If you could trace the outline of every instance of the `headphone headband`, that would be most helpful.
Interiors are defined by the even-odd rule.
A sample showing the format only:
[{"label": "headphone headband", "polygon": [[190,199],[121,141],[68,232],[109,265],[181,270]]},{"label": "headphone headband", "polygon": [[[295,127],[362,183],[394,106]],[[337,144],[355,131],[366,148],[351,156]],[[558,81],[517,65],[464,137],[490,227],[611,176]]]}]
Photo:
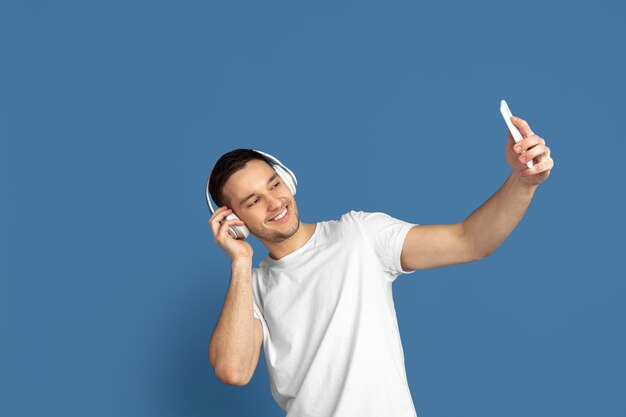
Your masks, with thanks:
[{"label": "headphone headband", "polygon": [[[284,165],[275,157],[265,152],[252,149],[256,152],[262,155],[269,160],[270,164],[273,168],[285,182],[294,196],[296,192],[297,179],[294,173],[288,168]],[[207,180],[205,190],[206,199],[211,213],[216,212],[211,203],[211,199],[210,194],[209,187],[211,175],[210,174]]]}]

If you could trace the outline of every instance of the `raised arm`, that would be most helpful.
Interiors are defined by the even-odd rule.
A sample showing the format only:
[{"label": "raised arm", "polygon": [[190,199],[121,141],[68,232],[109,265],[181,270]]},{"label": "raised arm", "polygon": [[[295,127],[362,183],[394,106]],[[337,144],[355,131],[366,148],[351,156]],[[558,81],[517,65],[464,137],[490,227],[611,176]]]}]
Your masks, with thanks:
[{"label": "raised arm", "polygon": [[263,336],[263,331],[260,321],[253,316],[252,277],[252,248],[246,241],[233,239],[228,232],[228,226],[244,223],[237,219],[223,220],[232,212],[224,207],[216,210],[209,222],[215,235],[216,243],[225,250],[231,258],[231,280],[222,310],[215,329],[211,337],[208,350],[210,364],[214,369],[219,380],[226,384],[235,385],[246,385],[251,378],[258,363]]},{"label": "raised arm", "polygon": [[[513,116],[512,121],[518,128],[524,139],[516,145],[510,133],[506,148],[507,160],[513,171],[502,187],[481,206],[469,215],[463,222],[446,225],[437,225],[415,226],[408,232],[403,245],[401,257],[402,267],[406,269],[425,269],[479,260],[493,253],[511,233],[520,221],[527,209],[539,184],[547,178],[554,164],[549,148],[545,144],[545,140],[534,134],[526,121]],[[534,159],[534,168],[527,168],[526,163],[529,159]]]}]

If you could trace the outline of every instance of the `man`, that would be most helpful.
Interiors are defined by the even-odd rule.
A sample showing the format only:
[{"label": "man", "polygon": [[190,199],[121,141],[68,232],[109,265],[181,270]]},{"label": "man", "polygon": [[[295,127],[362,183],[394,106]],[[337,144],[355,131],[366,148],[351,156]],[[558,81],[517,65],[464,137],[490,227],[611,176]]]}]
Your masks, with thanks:
[{"label": "man", "polygon": [[[502,187],[480,207],[460,223],[444,225],[416,225],[393,218],[383,213],[348,212],[340,220],[306,224],[301,222],[294,196],[262,154],[249,150],[236,150],[222,156],[212,171],[210,189],[214,201],[220,206],[209,220],[216,242],[231,259],[231,281],[222,311],[209,345],[209,360],[219,379],[226,384],[246,385],[253,376],[263,344],[268,366],[272,395],[289,417],[367,417],[393,417],[416,416],[406,377],[404,358],[390,286],[398,275],[425,269],[475,261],[490,255],[507,238],[523,216],[538,185],[547,178],[554,164],[544,140],[533,133],[527,122],[518,118],[511,119],[525,139],[516,144],[509,132],[505,156],[513,171]],[[245,225],[270,251],[258,268],[252,268],[252,247],[244,240],[234,239],[228,232],[228,227]],[[525,166],[528,160],[535,161],[532,169]],[[234,212],[239,219],[225,219]]]}]

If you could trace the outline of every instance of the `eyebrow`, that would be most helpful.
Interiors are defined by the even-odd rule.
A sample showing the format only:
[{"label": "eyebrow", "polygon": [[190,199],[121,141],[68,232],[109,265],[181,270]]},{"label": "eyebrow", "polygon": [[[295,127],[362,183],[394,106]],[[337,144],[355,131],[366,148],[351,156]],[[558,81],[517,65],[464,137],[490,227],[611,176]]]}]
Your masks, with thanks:
[{"label": "eyebrow", "polygon": [[[256,195],[256,193],[252,193],[240,201],[239,205],[241,205],[249,199]],[[275,174],[271,176],[267,182],[267,184],[271,183],[278,175],[278,173],[273,173]]]}]

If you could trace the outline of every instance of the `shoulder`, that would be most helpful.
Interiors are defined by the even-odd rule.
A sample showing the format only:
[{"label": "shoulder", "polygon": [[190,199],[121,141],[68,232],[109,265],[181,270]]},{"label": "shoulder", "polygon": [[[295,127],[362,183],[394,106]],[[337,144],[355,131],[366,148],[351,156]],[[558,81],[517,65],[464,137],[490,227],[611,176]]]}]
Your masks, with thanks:
[{"label": "shoulder", "polygon": [[398,220],[383,212],[373,212],[352,210],[342,215],[339,222],[342,226],[342,229],[348,233],[357,236],[364,236],[370,240],[379,239],[383,235],[387,234],[404,222]]},{"label": "shoulder", "polygon": [[356,211],[352,210],[341,217],[348,224],[353,225],[353,229],[366,236],[371,240],[381,241],[383,245],[390,239],[403,239],[412,227],[418,225],[417,223],[408,222],[394,217],[386,213],[379,212]]},{"label": "shoulder", "polygon": [[271,266],[267,264],[267,263],[264,258],[260,263],[258,267],[253,267],[251,273],[252,271],[251,277],[254,284],[261,282],[269,275],[269,271],[271,268]]},{"label": "shoulder", "polygon": [[379,212],[372,212],[351,210],[341,216],[340,221],[347,223],[353,222],[354,223],[362,222],[374,219],[383,218],[389,218],[390,216],[385,213]]},{"label": "shoulder", "polygon": [[393,219],[391,216],[385,213],[381,212],[376,212],[358,211],[352,210],[346,213],[340,217],[340,222],[350,225],[366,226],[383,222],[383,223]]}]

